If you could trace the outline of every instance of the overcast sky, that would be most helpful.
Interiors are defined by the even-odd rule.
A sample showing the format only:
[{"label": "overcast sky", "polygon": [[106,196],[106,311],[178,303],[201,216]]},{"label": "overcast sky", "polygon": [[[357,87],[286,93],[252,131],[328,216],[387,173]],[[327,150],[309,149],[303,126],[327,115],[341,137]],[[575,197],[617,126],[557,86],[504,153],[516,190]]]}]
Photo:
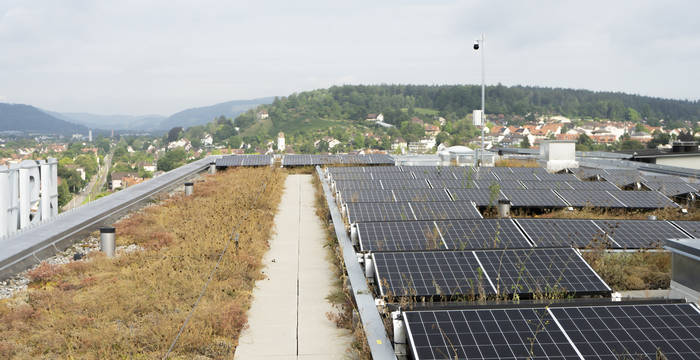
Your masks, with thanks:
[{"label": "overcast sky", "polygon": [[532,85],[618,91],[673,98],[700,99],[700,1],[492,1],[358,1],[224,1],[128,0],[110,1],[0,0],[0,101],[31,104],[48,110],[108,114],[170,114],[189,107],[208,105],[229,100],[273,96],[343,84],[409,83],[416,84],[476,84],[480,82],[480,61],[471,44],[481,32],[486,32],[486,84]]}]

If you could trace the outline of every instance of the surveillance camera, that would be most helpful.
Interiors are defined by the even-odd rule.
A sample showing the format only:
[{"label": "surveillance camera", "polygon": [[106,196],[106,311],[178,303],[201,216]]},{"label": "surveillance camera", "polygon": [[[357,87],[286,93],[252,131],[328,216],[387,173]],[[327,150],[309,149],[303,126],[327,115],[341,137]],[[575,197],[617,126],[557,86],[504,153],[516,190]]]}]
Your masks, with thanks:
[{"label": "surveillance camera", "polygon": [[474,40],[473,48],[474,50],[478,50],[479,48],[479,42],[478,40]]}]

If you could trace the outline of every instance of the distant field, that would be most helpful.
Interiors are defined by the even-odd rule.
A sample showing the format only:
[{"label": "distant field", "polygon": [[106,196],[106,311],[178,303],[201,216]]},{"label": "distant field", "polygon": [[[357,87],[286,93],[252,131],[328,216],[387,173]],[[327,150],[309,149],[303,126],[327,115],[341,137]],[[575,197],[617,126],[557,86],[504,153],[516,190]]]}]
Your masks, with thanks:
[{"label": "distant field", "polygon": [[[426,108],[414,108],[414,111],[417,116],[428,116],[432,117],[433,116],[437,116],[439,113],[439,111],[434,109]],[[401,111],[406,112],[408,111],[408,108],[402,108]]]},{"label": "distant field", "polygon": [[248,216],[241,224],[239,250],[231,244],[208,288],[172,353],[172,358],[230,358],[234,352],[239,334],[247,322],[246,315],[255,281],[263,278],[261,259],[267,250],[274,218],[283,188],[285,173],[279,170],[246,168],[221,172],[195,184],[195,195],[188,197],[179,195],[131,216],[116,224],[118,245],[138,245],[144,249],[109,259],[98,253],[91,253],[87,259],[64,265],[43,264],[29,274],[33,280],[28,291],[0,302],[0,358],[83,358],[88,359],[147,358],[162,358],[184,322],[222,251],[231,238],[232,228],[239,220]]}]

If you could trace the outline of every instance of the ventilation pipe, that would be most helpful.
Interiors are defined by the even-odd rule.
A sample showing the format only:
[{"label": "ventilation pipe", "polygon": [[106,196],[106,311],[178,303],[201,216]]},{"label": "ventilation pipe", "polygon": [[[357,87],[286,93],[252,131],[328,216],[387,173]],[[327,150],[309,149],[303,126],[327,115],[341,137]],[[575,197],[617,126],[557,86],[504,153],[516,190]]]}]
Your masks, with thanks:
[{"label": "ventilation pipe", "polygon": [[353,245],[358,245],[359,243],[357,228],[356,224],[351,224],[350,229],[351,241]]},{"label": "ventilation pipe", "polygon": [[194,183],[192,182],[187,182],[184,184],[185,188],[185,196],[189,196],[193,194],[194,188]]},{"label": "ventilation pipe", "polygon": [[649,215],[647,218],[647,220],[657,220],[657,216],[655,215]]},{"label": "ventilation pipe", "polygon": [[209,168],[208,170],[209,174],[216,174],[217,170],[216,169],[216,163],[214,162],[210,162],[209,164]]},{"label": "ventilation pipe", "polygon": [[391,312],[392,321],[393,325],[393,336],[395,355],[399,358],[405,359],[407,355],[407,333],[405,324],[403,320],[401,310],[397,311]]},{"label": "ventilation pipe", "polygon": [[369,282],[372,283],[374,279],[374,267],[372,259],[372,255],[369,253],[365,253],[364,256],[365,275]]},{"label": "ventilation pipe", "polygon": [[100,249],[106,256],[110,258],[114,257],[115,253],[115,227],[104,227],[100,229]]},{"label": "ventilation pipe", "polygon": [[499,199],[497,209],[499,218],[506,218],[510,216],[511,201],[507,199]]}]

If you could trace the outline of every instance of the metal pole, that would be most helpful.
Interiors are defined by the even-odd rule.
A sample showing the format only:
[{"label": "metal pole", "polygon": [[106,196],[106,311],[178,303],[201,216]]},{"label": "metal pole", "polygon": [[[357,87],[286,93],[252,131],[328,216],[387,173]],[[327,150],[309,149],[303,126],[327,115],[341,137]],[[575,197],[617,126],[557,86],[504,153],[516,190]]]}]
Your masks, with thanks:
[{"label": "metal pole", "polygon": [[480,49],[481,51],[482,69],[481,100],[482,120],[481,143],[480,166],[484,165],[483,164],[483,154],[485,150],[484,141],[485,131],[484,131],[486,119],[485,112],[485,61],[484,57],[485,47],[485,37],[484,33],[481,34]]},{"label": "metal pole", "polygon": [[104,227],[100,228],[100,232],[101,238],[100,247],[101,251],[105,253],[106,256],[110,258],[115,256],[115,227]]}]

